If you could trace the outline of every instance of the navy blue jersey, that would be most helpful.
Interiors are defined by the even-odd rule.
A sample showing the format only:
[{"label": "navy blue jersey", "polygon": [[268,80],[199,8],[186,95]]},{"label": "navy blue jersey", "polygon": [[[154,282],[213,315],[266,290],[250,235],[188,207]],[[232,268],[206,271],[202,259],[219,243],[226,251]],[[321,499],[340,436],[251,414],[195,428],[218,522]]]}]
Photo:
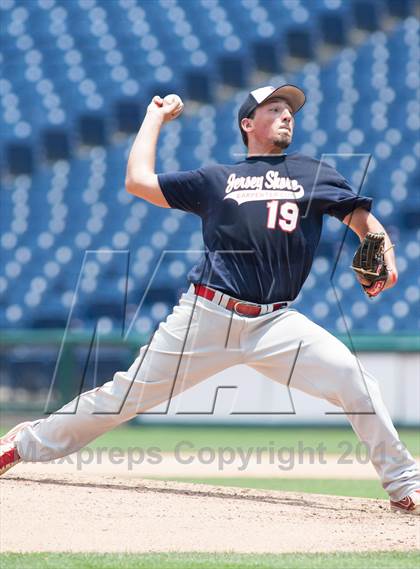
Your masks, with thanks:
[{"label": "navy blue jersey", "polygon": [[193,267],[188,276],[191,282],[205,284],[240,299],[258,303],[269,303],[296,298],[309,273],[321,234],[323,215],[329,214],[341,220],[358,206],[370,210],[372,199],[357,196],[343,177],[331,166],[300,154],[294,153],[289,155],[252,157],[233,165],[211,165],[192,171],[161,174],[157,177],[163,193],[170,207],[197,214],[201,217],[205,251],[199,262]]}]

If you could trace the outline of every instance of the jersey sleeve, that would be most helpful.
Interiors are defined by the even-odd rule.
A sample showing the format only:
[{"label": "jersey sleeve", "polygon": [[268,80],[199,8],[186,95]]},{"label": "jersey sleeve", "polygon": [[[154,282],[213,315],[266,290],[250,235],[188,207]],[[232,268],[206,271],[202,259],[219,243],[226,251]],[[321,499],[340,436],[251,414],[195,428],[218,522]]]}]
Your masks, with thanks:
[{"label": "jersey sleeve", "polygon": [[201,216],[205,212],[207,200],[205,174],[203,169],[196,170],[177,172],[172,173],[158,174],[158,182],[164,196],[171,208],[179,209],[188,212],[194,213]]},{"label": "jersey sleeve", "polygon": [[335,217],[342,221],[349,214],[357,208],[363,208],[370,212],[372,204],[372,198],[358,195],[354,192],[347,180],[333,168],[328,167],[327,171],[327,175],[324,179],[323,190],[323,195],[325,207],[325,213]]}]

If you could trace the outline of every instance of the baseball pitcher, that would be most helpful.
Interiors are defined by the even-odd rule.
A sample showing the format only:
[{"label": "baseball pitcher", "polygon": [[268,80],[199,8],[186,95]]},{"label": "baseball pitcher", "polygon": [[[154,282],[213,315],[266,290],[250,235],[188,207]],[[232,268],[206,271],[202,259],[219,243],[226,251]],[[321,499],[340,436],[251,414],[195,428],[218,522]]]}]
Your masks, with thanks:
[{"label": "baseball pitcher", "polygon": [[391,510],[420,516],[420,477],[414,459],[401,443],[381,396],[377,381],[339,340],[293,308],[293,302],[309,274],[321,233],[323,216],[334,216],[352,229],[360,238],[361,244],[353,260],[354,273],[368,296],[375,296],[396,284],[397,273],[394,253],[387,232],[371,212],[371,199],[356,195],[342,176],[333,167],[298,153],[285,154],[293,138],[296,115],[306,101],[304,92],[291,84],[278,87],[266,86],[250,92],[238,111],[238,124],[247,152],[247,158],[234,164],[214,164],[191,171],[155,174],[155,159],[159,133],[165,123],[176,118],[182,111],[183,105],[178,96],[153,97],[131,150],[127,167],[126,188],[128,192],[159,207],[176,208],[201,217],[205,251],[189,274],[189,288],[128,370],[115,373],[113,380],[96,389],[87,392],[48,418],[18,425],[1,440],[0,474],[20,461],[49,461],[77,451],[104,432],[163,402],[228,367],[238,364],[248,365],[273,380],[327,400],[345,412],[357,436],[369,448],[371,460],[390,498]]}]

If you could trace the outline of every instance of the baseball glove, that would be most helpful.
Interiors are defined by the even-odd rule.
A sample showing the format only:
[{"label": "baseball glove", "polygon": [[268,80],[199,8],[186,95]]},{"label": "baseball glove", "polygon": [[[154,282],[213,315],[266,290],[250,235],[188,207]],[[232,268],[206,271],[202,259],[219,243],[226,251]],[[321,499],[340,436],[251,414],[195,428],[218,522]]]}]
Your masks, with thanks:
[{"label": "baseball glove", "polygon": [[389,272],[384,260],[384,253],[385,237],[383,233],[367,233],[365,237],[359,246],[355,253],[351,267],[355,271],[359,281],[362,280],[361,285],[368,296],[373,297],[377,296],[383,289],[389,276]]}]

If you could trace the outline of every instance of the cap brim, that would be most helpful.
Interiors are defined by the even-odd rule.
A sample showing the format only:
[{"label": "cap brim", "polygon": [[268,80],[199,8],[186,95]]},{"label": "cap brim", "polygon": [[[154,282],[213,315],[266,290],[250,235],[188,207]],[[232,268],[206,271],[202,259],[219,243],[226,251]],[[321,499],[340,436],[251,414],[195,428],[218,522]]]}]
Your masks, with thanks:
[{"label": "cap brim", "polygon": [[293,114],[297,113],[302,107],[305,103],[306,97],[303,91],[297,87],[293,85],[285,85],[276,89],[268,96],[262,101],[257,105],[259,106],[273,98],[277,97],[281,97],[282,99],[286,100],[292,109]]}]

